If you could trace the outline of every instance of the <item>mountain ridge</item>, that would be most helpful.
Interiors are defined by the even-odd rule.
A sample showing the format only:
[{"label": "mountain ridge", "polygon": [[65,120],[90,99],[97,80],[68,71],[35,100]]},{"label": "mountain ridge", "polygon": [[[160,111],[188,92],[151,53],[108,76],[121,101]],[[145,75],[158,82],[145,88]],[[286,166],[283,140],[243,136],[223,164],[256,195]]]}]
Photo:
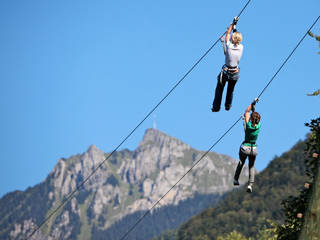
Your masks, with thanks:
[{"label": "mountain ridge", "polygon": [[[37,232],[34,239],[87,239],[97,233],[104,233],[114,224],[120,222],[124,229],[128,227],[122,220],[127,216],[133,216],[137,213],[147,211],[172,187],[204,152],[196,150],[189,145],[156,129],[147,129],[143,138],[136,149],[132,151],[126,149],[115,152],[81,188],[59,213],[53,216],[41,230]],[[0,207],[12,202],[12,211],[0,210],[0,218],[9,217],[10,221],[0,220],[0,239],[21,239],[32,231],[33,227],[40,224],[65,198],[109,155],[91,144],[86,152],[59,159],[55,167],[41,183],[24,191],[9,194],[0,199]],[[223,193],[232,189],[233,174],[237,161],[228,156],[210,152],[202,160],[164,199],[153,210],[151,214],[157,214],[163,216],[161,209],[170,208],[173,212],[182,209],[179,204],[185,203],[180,217],[174,217],[175,224],[186,219],[187,215],[194,214],[211,204],[216,203]],[[131,239],[139,239],[139,234],[148,233],[148,238],[160,233],[153,229],[145,229]],[[192,207],[191,203],[195,204],[192,199],[199,202],[199,207]],[[247,170],[244,169],[243,179],[247,179]],[[168,227],[163,225],[162,231]],[[192,211],[186,211],[191,207]]]}]

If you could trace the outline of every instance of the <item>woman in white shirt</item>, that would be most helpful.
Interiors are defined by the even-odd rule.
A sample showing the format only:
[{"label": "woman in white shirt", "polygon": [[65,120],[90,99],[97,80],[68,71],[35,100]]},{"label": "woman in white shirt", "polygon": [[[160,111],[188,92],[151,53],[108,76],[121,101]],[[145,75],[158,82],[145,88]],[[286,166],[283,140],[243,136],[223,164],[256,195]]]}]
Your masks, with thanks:
[{"label": "woman in white shirt", "polygon": [[228,82],[227,93],[225,103],[225,108],[228,112],[232,105],[233,94],[234,88],[240,75],[239,63],[242,56],[243,50],[243,45],[241,44],[242,38],[242,34],[236,31],[235,29],[231,37],[231,31],[236,27],[237,18],[235,18],[232,24],[228,27],[226,34],[226,46],[225,59],[225,63],[222,68],[222,69],[217,78],[218,80],[215,92],[215,96],[212,108],[212,112],[218,112],[220,109],[222,96],[225,84]]}]

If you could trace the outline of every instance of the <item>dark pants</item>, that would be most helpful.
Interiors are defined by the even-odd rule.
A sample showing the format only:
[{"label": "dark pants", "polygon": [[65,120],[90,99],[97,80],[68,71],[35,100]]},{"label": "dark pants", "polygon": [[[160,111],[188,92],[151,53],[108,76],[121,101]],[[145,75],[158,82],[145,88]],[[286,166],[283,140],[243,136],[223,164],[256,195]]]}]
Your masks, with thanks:
[{"label": "dark pants", "polygon": [[251,184],[251,186],[254,182],[254,174],[255,176],[254,168],[254,164],[256,159],[257,153],[257,148],[255,147],[245,147],[247,148],[247,152],[243,151],[244,150],[240,148],[239,153],[239,158],[240,160],[237,167],[234,178],[236,180],[238,180],[243,167],[245,163],[246,158],[248,157],[249,159],[249,184]]},{"label": "dark pants", "polygon": [[226,97],[225,103],[225,107],[228,111],[231,108],[232,104],[233,94],[234,88],[240,75],[239,72],[235,73],[232,73],[228,71],[223,71],[222,76],[218,75],[217,80],[217,84],[215,92],[215,98],[214,98],[212,110],[215,111],[219,111],[220,109],[222,96],[223,92],[226,82],[228,82],[227,92]]}]

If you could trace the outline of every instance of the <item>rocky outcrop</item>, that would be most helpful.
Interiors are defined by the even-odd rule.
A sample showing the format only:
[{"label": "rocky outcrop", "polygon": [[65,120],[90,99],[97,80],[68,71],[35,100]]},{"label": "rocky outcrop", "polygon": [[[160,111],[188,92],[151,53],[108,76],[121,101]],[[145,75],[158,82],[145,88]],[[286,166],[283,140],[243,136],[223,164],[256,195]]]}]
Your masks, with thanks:
[{"label": "rocky outcrop", "polygon": [[[86,153],[73,156],[67,159],[61,157],[55,167],[42,184],[44,190],[35,201],[42,201],[46,207],[45,211],[32,217],[35,210],[23,204],[33,198],[33,194],[21,193],[21,201],[14,208],[23,212],[17,217],[12,215],[10,227],[5,221],[0,221],[0,228],[5,230],[0,232],[0,239],[22,239],[77,188],[77,192],[61,211],[54,215],[33,239],[42,239],[44,235],[48,239],[90,239],[92,232],[104,231],[120,221],[127,216],[150,209],[197,161],[203,156],[204,152],[196,150],[179,140],[155,129],[148,129],[138,147],[133,151],[125,150],[117,152],[102,164],[100,168],[95,169],[109,156],[92,144]],[[227,156],[210,152],[179,182],[153,210],[166,207],[177,206],[188,199],[194,198],[195,194],[208,195],[221,195],[232,188],[232,180],[237,161]],[[95,172],[84,185],[80,185],[94,170]],[[242,183],[247,177],[247,170],[244,169]],[[39,186],[35,186],[29,191],[35,192],[39,190]],[[4,217],[0,213],[0,218]]]}]

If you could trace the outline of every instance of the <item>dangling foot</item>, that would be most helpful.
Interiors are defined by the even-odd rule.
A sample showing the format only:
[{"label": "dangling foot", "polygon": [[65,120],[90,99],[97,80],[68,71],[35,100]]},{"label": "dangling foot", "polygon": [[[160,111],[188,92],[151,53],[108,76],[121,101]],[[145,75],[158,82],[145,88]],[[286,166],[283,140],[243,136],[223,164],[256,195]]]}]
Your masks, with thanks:
[{"label": "dangling foot", "polygon": [[213,112],[219,112],[220,109],[219,109],[212,107],[211,110]]},{"label": "dangling foot", "polygon": [[249,193],[253,193],[251,192],[253,191],[252,184],[249,184],[247,188],[247,192]]},{"label": "dangling foot", "polygon": [[228,111],[231,109],[231,106],[225,106],[225,110]]},{"label": "dangling foot", "polygon": [[240,185],[238,180],[234,179],[233,185],[235,186],[239,186]]}]

